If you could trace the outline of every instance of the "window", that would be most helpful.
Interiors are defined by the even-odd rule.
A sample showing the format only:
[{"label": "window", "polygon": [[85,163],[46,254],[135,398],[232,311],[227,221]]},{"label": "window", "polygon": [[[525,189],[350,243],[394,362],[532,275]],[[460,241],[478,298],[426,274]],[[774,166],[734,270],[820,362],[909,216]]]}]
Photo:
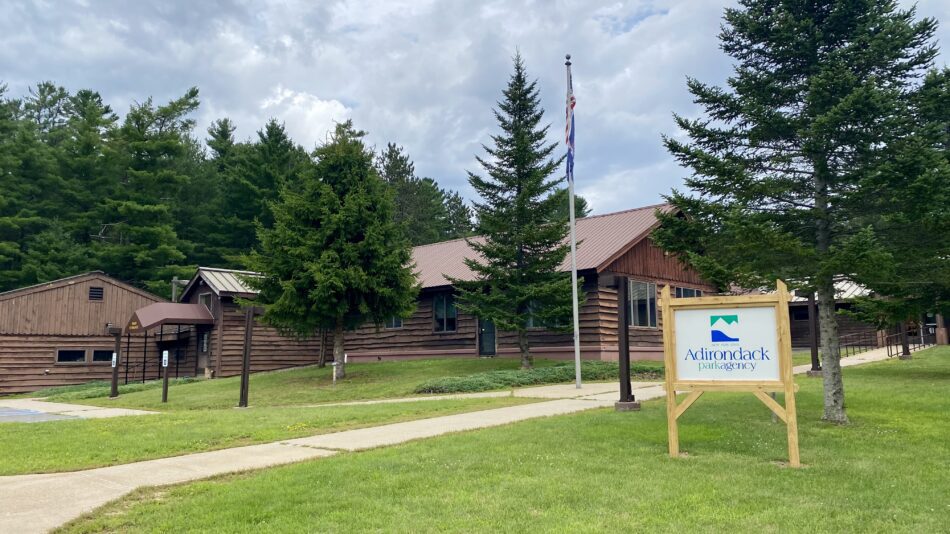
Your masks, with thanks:
[{"label": "window", "polygon": [[209,311],[213,313],[212,295],[213,294],[209,293],[198,294],[198,304],[204,304]]},{"label": "window", "polygon": [[88,297],[90,301],[102,301],[104,296],[104,287],[97,287],[93,286],[95,287],[90,287],[88,293]]},{"label": "window", "polygon": [[528,316],[526,322],[526,328],[560,328],[564,326],[563,322],[559,317],[548,322],[547,322],[540,317],[541,305],[533,300],[528,306]]},{"label": "window", "polygon": [[676,287],[675,290],[675,298],[685,298],[702,297],[702,291],[697,289],[690,288]]},{"label": "window", "polygon": [[631,280],[629,292],[630,307],[629,314],[629,324],[632,326],[652,328],[657,328],[656,295],[656,284],[652,282],[646,282]]},{"label": "window", "polygon": [[791,320],[796,321],[808,321],[808,307],[791,307]]},{"label": "window", "polygon": [[398,329],[403,327],[403,319],[399,317],[395,316],[391,316],[386,320],[385,324],[385,328],[390,329]]},{"label": "window", "polygon": [[109,362],[111,363],[113,351],[110,349],[95,349],[93,351],[92,362]]},{"label": "window", "polygon": [[57,351],[56,362],[59,363],[85,363],[86,351],[83,349],[60,349]]},{"label": "window", "polygon": [[454,295],[450,293],[441,293],[435,295],[433,300],[434,332],[456,332],[457,312],[454,300]]}]

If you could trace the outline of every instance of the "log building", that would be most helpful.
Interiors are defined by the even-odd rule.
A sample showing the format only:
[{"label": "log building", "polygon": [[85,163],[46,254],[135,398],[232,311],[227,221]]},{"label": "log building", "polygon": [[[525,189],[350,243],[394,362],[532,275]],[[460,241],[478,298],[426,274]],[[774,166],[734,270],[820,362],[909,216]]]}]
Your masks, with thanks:
[{"label": "log building", "polygon": [[[664,204],[579,219],[576,224],[578,280],[583,280],[584,301],[579,314],[582,358],[617,361],[617,292],[614,282],[615,275],[629,276],[630,359],[662,359],[662,319],[658,304],[658,294],[663,285],[671,285],[677,297],[699,296],[717,290],[675,257],[664,252],[651,241],[650,232],[658,226],[656,210],[671,211],[675,208]],[[379,327],[369,324],[346,334],[345,346],[349,358],[354,361],[455,356],[464,357],[491,356],[513,356],[519,354],[515,333],[498,331],[491,322],[460,312],[455,305],[455,294],[447,278],[470,280],[474,277],[463,261],[474,254],[464,239],[414,247],[413,258],[422,288],[417,310],[407,318],[392,318]],[[547,329],[541,324],[532,326],[529,335],[532,355],[545,358],[573,358],[573,333]],[[562,266],[562,271],[569,271],[570,261],[568,257]]]},{"label": "log building", "polygon": [[[0,395],[31,391],[47,387],[77,384],[95,380],[109,380],[111,376],[111,359],[115,344],[114,337],[108,334],[107,327],[121,327],[136,310],[164,299],[96,271],[6,292],[0,294]],[[155,356],[158,350],[157,342],[143,346],[141,339],[135,338],[122,343],[131,356],[129,370],[135,378],[144,373],[153,378],[158,368]]]}]

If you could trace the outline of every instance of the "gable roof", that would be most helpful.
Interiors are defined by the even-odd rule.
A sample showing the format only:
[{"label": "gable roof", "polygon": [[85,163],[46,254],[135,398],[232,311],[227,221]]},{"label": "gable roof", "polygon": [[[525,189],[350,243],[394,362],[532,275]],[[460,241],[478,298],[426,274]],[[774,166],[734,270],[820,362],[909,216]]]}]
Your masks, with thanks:
[{"label": "gable roof", "polygon": [[243,298],[250,298],[256,296],[259,292],[246,284],[244,277],[259,277],[260,273],[249,271],[204,267],[199,267],[196,273],[185,287],[181,297],[186,296],[196,284],[199,279],[204,281],[217,296],[235,296]]},{"label": "gable roof", "polygon": [[0,301],[59,288],[82,282],[91,279],[98,279],[156,302],[162,302],[166,300],[159,296],[121,281],[108,275],[102,271],[90,271],[88,272],[75,275],[51,281],[41,283],[0,293]]},{"label": "gable roof", "polygon": [[[577,267],[578,271],[593,269],[599,272],[642,240],[658,225],[656,211],[668,212],[676,209],[669,204],[657,204],[613,213],[582,218],[576,221],[577,253]],[[473,258],[475,255],[464,238],[413,247],[413,259],[419,280],[423,288],[445,286],[449,285],[448,277],[464,280],[474,280],[474,275],[464,262],[464,258]],[[567,256],[559,269],[567,272],[570,268],[570,256]],[[476,242],[482,241],[481,236],[469,239]]]}]

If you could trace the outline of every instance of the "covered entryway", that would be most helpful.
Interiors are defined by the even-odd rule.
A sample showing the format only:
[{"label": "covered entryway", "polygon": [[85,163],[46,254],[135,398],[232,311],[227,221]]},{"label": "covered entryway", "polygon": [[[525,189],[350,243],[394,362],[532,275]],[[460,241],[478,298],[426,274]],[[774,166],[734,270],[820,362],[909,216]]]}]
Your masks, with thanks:
[{"label": "covered entryway", "polygon": [[[135,334],[142,333],[144,341],[143,346],[147,347],[150,333],[157,348],[155,359],[155,378],[161,378],[161,351],[168,350],[171,356],[169,372],[176,377],[185,376],[200,376],[200,345],[208,328],[214,324],[214,318],[206,306],[202,304],[174,303],[161,303],[152,304],[136,310],[127,324],[125,332],[128,339]],[[148,361],[147,354],[143,353],[142,382],[146,379],[145,365]],[[126,384],[129,380],[128,353],[125,358],[126,366]],[[137,374],[132,370],[133,377]]]}]

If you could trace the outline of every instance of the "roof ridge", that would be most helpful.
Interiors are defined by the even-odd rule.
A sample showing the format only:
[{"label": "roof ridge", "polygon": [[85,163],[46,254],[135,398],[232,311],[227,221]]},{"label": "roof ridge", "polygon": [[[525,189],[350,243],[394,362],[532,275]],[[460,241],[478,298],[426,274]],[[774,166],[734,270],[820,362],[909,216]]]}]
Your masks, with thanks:
[{"label": "roof ridge", "polygon": [[212,271],[219,272],[225,272],[236,273],[249,274],[260,275],[261,273],[254,271],[245,270],[237,269],[219,268],[215,267],[205,267],[199,266],[198,270]]},{"label": "roof ridge", "polygon": [[656,204],[623,210],[619,211],[601,214],[587,216],[576,220],[580,221],[617,215],[631,212],[644,210],[653,208],[654,209],[664,206],[668,206],[672,204],[665,202]]},{"label": "roof ridge", "polygon": [[[672,205],[668,202],[627,209],[619,211],[596,215],[592,215],[577,219],[578,222],[598,218],[617,215],[637,211],[651,209],[655,209],[664,206]],[[414,250],[437,245],[443,245],[449,243],[471,239],[484,238],[480,235],[475,235],[473,236],[457,238],[425,244],[412,247]]]}]

